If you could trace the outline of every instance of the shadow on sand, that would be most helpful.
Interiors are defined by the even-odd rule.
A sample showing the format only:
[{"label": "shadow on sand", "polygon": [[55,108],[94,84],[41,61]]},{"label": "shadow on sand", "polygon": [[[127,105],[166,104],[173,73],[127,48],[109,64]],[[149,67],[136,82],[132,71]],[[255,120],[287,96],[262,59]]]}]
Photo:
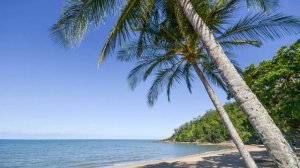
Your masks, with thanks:
[{"label": "shadow on sand", "polygon": [[[242,168],[246,167],[242,159],[239,154],[223,154],[223,155],[211,157],[203,157],[203,161],[201,161],[189,164],[181,162],[175,162],[171,163],[163,162],[162,163],[143,166],[140,168],[206,168],[219,167],[238,168]],[[251,152],[251,154],[258,166],[259,167],[267,168],[271,168],[275,167],[273,162],[269,156],[268,155],[266,151],[263,151],[259,152]],[[297,151],[298,157],[300,156],[300,150]]]}]

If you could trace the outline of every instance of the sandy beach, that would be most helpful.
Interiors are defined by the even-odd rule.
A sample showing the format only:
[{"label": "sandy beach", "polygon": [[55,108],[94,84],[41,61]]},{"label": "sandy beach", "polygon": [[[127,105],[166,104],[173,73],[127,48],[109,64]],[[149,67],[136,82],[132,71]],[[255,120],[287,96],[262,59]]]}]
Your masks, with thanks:
[{"label": "sandy beach", "polygon": [[[232,167],[236,168],[241,167],[246,167],[236,148],[233,147],[228,149],[218,151],[210,152],[183,157],[163,160],[156,161],[130,165],[122,166],[118,168],[174,168],[172,167],[181,168],[195,168],[202,167],[206,168],[215,167]],[[246,148],[251,154],[255,160],[259,167],[275,167],[272,161],[268,155],[264,146],[262,145],[247,145]],[[299,150],[298,153],[299,155]]]}]

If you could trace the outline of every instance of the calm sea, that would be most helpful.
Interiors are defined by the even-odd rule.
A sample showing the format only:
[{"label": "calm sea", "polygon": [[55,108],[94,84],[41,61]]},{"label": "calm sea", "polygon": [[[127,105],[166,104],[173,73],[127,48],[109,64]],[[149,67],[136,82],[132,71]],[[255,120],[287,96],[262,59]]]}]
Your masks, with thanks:
[{"label": "calm sea", "polygon": [[185,156],[199,153],[224,149],[224,147],[210,146],[201,146],[182,144],[166,144],[151,140],[0,140],[0,167],[3,168],[66,168],[64,167],[86,168],[111,167],[124,164],[145,161],[149,161]]}]

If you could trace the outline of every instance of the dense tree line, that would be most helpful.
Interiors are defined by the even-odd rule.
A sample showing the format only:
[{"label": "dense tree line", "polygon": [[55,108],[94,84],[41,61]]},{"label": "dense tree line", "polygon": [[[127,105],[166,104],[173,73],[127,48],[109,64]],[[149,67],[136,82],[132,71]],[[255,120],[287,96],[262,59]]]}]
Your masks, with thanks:
[{"label": "dense tree line", "polygon": [[[219,143],[225,141],[227,141],[231,139],[226,128],[225,127],[217,111],[215,110],[208,110],[204,115],[184,124],[175,130],[173,135],[168,139],[171,140],[181,142],[204,142]],[[227,103],[224,107],[228,113],[234,125],[244,142],[248,142],[252,140],[257,139],[255,133],[252,128],[246,117],[238,106],[234,103]]]},{"label": "dense tree line", "polygon": [[[272,118],[290,142],[296,141],[300,141],[300,60],[300,39],[297,42],[289,47],[283,47],[279,49],[276,56],[271,60],[261,62],[258,66],[251,65],[246,68],[244,75],[245,80],[255,94],[268,110]],[[170,140],[182,142],[206,142],[217,143],[230,140],[230,137],[216,110],[209,110],[203,115],[177,128],[174,133],[169,139]],[[228,113],[234,125],[245,143],[249,143],[258,142],[257,135],[249,123],[246,117],[242,112],[236,103],[228,103],[224,105],[224,107]]]}]

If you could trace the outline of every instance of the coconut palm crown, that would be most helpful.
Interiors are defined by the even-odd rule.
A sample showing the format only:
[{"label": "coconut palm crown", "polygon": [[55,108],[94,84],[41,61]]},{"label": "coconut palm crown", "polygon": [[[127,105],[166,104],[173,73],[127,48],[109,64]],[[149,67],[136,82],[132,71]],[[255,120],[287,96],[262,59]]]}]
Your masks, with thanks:
[{"label": "coconut palm crown", "polygon": [[[163,13],[173,10],[173,6],[177,2],[173,0],[96,0],[67,0],[65,5],[58,20],[51,28],[51,33],[54,40],[58,43],[66,47],[72,47],[78,45],[84,37],[87,31],[91,26],[96,28],[104,22],[107,16],[117,14],[119,15],[118,19],[107,38],[107,40],[103,47],[99,57],[98,63],[100,64],[107,56],[112,54],[116,47],[120,46],[132,38],[131,30],[139,25],[146,24],[151,17],[154,17],[158,14],[153,11],[159,11],[156,9],[165,10],[160,12]],[[278,0],[246,0],[248,8],[260,8],[267,11],[278,5]],[[245,3],[245,1],[237,0],[221,0],[217,1],[213,0],[208,0],[202,1],[192,0],[193,3],[198,12],[204,7],[205,9],[209,4],[220,3],[224,3],[231,4],[229,3],[240,4]]]},{"label": "coconut palm crown", "polygon": [[[181,82],[180,78],[184,80],[189,91],[191,92],[191,84],[193,80],[193,63],[197,64],[210,82],[219,86],[229,93],[227,88],[211,58],[206,51],[205,48],[189,23],[185,18],[180,6],[175,3],[170,4],[173,8],[169,11],[163,14],[165,19],[161,21],[160,17],[152,17],[147,23],[132,29],[138,34],[137,38],[133,40],[120,50],[118,58],[122,61],[138,61],[137,65],[129,74],[128,79],[130,87],[134,89],[139,82],[147,80],[151,76],[155,76],[153,83],[149,90],[147,97],[149,105],[153,105],[159,95],[165,88],[169,102],[172,85]],[[271,15],[266,15],[261,12],[243,17],[235,23],[231,21],[231,17],[238,8],[238,1],[233,1],[213,3],[204,4],[203,2],[195,5],[201,6],[201,10],[199,10],[199,14],[206,22],[209,27],[214,31],[216,38],[230,56],[230,49],[249,45],[257,47],[261,46],[263,40],[279,38],[286,34],[299,33],[300,21],[293,17],[275,13]],[[241,70],[236,62],[231,60],[240,73]],[[159,13],[158,10],[153,13]]]}]

